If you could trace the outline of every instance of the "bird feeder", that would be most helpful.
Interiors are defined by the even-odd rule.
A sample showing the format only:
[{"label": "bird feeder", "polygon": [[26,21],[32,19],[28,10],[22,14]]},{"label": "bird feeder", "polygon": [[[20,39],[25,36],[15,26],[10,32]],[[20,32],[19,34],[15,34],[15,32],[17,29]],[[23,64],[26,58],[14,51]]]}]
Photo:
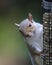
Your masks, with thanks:
[{"label": "bird feeder", "polygon": [[42,4],[43,12],[43,47],[45,54],[45,56],[43,60],[43,65],[52,65],[52,1],[50,0],[42,0]]}]

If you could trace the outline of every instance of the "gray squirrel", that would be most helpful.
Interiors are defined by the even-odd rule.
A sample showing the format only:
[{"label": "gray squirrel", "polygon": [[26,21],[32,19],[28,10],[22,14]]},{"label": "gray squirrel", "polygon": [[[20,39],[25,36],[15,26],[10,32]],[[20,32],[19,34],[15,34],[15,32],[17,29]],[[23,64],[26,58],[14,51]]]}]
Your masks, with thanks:
[{"label": "gray squirrel", "polygon": [[32,64],[33,65],[43,65],[43,59],[41,58],[43,51],[43,25],[34,21],[33,18],[33,17],[31,13],[29,13],[28,16],[28,18],[24,20],[19,24],[15,23],[15,24],[19,29],[19,30],[23,35],[28,45],[29,50],[29,54]]}]

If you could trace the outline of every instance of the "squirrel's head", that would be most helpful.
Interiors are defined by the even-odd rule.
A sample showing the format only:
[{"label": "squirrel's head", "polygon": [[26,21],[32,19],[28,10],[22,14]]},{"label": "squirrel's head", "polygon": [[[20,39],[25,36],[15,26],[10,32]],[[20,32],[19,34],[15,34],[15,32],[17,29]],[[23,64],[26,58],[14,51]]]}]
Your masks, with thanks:
[{"label": "squirrel's head", "polygon": [[28,18],[24,20],[19,24],[15,24],[17,23],[14,24],[19,28],[19,30],[23,32],[24,35],[33,36],[35,29],[35,27],[32,15],[33,14],[29,13]]}]

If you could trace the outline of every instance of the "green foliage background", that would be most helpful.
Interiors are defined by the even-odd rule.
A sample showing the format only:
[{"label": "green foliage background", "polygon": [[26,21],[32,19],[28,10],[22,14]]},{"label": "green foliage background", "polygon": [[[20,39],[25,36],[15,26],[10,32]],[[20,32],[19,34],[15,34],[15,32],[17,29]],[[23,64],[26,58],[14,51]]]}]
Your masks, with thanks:
[{"label": "green foliage background", "polygon": [[35,21],[38,22],[42,23],[41,19],[42,19],[41,13],[42,15],[41,8],[41,0],[10,0],[12,1],[8,3],[10,4],[6,4],[7,2],[4,4],[5,6],[2,5],[2,8],[0,5],[0,56],[17,56],[18,59],[27,59],[27,64],[29,59],[30,60],[29,58],[27,46],[25,42],[23,37],[18,30],[18,28],[14,25],[15,21],[16,23],[20,23],[22,20],[27,18],[28,17],[28,13],[31,12]]}]

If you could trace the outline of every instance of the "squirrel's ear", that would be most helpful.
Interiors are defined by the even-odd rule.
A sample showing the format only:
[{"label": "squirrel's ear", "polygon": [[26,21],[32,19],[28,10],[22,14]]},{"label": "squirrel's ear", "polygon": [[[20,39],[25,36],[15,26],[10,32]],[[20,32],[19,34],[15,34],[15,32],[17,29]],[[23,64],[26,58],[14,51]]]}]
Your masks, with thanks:
[{"label": "squirrel's ear", "polygon": [[31,21],[33,18],[31,13],[29,13],[28,16],[29,21]]},{"label": "squirrel's ear", "polygon": [[16,23],[14,24],[18,27],[20,27],[20,25]]}]

